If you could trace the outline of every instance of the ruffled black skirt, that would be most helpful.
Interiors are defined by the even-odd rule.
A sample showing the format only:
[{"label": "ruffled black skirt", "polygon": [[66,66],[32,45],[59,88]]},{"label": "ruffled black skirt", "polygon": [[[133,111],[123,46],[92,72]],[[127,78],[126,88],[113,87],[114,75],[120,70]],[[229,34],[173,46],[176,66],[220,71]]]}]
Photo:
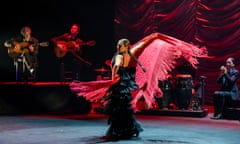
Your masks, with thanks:
[{"label": "ruffled black skirt", "polygon": [[108,96],[109,100],[109,101],[105,108],[105,113],[109,114],[108,123],[110,126],[107,131],[106,136],[110,137],[125,138],[137,137],[139,136],[139,132],[143,131],[143,129],[140,125],[135,118],[133,108],[132,110],[131,103],[132,98],[131,93],[131,91],[138,88],[138,86],[135,82],[135,73],[134,69],[126,69],[119,72],[121,77],[120,81],[116,83],[109,88],[110,95]]}]

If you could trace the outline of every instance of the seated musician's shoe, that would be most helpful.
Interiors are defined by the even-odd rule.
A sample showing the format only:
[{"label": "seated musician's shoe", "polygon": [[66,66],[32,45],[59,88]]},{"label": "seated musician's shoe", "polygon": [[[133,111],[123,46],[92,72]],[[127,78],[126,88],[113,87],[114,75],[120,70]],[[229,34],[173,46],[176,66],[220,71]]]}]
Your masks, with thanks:
[{"label": "seated musician's shoe", "polygon": [[221,114],[217,114],[212,117],[209,118],[211,119],[215,119],[213,120],[221,119],[222,118],[222,114],[220,113]]},{"label": "seated musician's shoe", "polygon": [[29,70],[31,74],[34,74],[35,70],[33,68],[29,68],[31,69]]}]

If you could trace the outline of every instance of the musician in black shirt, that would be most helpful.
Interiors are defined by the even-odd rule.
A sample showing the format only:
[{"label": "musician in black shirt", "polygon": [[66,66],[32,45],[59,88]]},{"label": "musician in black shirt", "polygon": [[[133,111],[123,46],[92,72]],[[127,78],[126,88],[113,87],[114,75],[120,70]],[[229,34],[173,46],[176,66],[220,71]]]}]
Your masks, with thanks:
[{"label": "musician in black shirt", "polygon": [[83,64],[91,65],[91,63],[81,57],[82,53],[81,45],[88,45],[92,46],[95,45],[95,41],[85,42],[79,37],[80,29],[80,25],[75,23],[71,25],[70,30],[69,32],[63,33],[63,34],[52,38],[51,40],[55,46],[55,54],[57,58],[58,56],[61,66],[61,80],[65,81],[66,76],[66,71],[72,72],[72,79],[75,80],[80,80],[80,69],[82,68]]}]

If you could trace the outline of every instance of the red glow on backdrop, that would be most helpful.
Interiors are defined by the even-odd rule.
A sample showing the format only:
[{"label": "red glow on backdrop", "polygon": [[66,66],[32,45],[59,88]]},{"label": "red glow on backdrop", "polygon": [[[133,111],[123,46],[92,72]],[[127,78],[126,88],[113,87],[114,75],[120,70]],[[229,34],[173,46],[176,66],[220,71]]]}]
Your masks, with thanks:
[{"label": "red glow on backdrop", "polygon": [[117,19],[115,17],[114,22],[117,24],[121,24],[121,22]]},{"label": "red glow on backdrop", "polygon": [[219,73],[219,66],[225,63],[225,59],[230,56],[236,58],[236,65],[240,65],[240,51],[239,47],[240,43],[240,28],[239,1],[233,0],[220,0],[216,1],[194,0],[182,0],[184,1],[171,0],[161,1],[157,0],[151,1],[147,0],[143,0],[136,3],[135,1],[116,1],[115,16],[117,19],[115,30],[116,34],[114,39],[118,39],[122,37],[128,37],[133,43],[145,36],[153,32],[160,32],[197,45],[207,47],[209,54],[214,57],[210,59],[200,59],[200,63],[196,73],[196,79],[197,81],[199,76],[203,75],[207,77],[205,91],[206,103],[212,103],[212,95],[214,90],[218,89],[218,85],[216,83],[216,79]]}]

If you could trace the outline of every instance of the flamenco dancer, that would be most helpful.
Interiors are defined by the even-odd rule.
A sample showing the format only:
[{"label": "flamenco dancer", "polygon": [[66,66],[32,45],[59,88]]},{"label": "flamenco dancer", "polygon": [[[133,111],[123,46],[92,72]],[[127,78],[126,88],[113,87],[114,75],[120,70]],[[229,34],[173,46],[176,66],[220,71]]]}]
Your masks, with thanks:
[{"label": "flamenco dancer", "polygon": [[198,62],[197,58],[202,57],[207,57],[207,51],[205,47],[199,48],[193,45],[169,36],[159,33],[152,33],[131,46],[129,39],[123,38],[117,42],[117,50],[112,59],[111,70],[112,68],[112,79],[110,80],[93,81],[85,82],[74,81],[69,85],[72,91],[92,102],[100,101],[105,105],[105,113],[109,115],[107,122],[109,126],[105,136],[102,138],[111,139],[129,139],[133,137],[138,137],[139,133],[144,130],[134,116],[134,113],[138,110],[136,106],[137,101],[143,96],[149,109],[151,109],[155,101],[155,97],[162,97],[162,92],[158,85],[158,80],[163,80],[167,79],[168,73],[173,69],[177,59],[182,57],[188,61],[195,68],[197,68]]}]

